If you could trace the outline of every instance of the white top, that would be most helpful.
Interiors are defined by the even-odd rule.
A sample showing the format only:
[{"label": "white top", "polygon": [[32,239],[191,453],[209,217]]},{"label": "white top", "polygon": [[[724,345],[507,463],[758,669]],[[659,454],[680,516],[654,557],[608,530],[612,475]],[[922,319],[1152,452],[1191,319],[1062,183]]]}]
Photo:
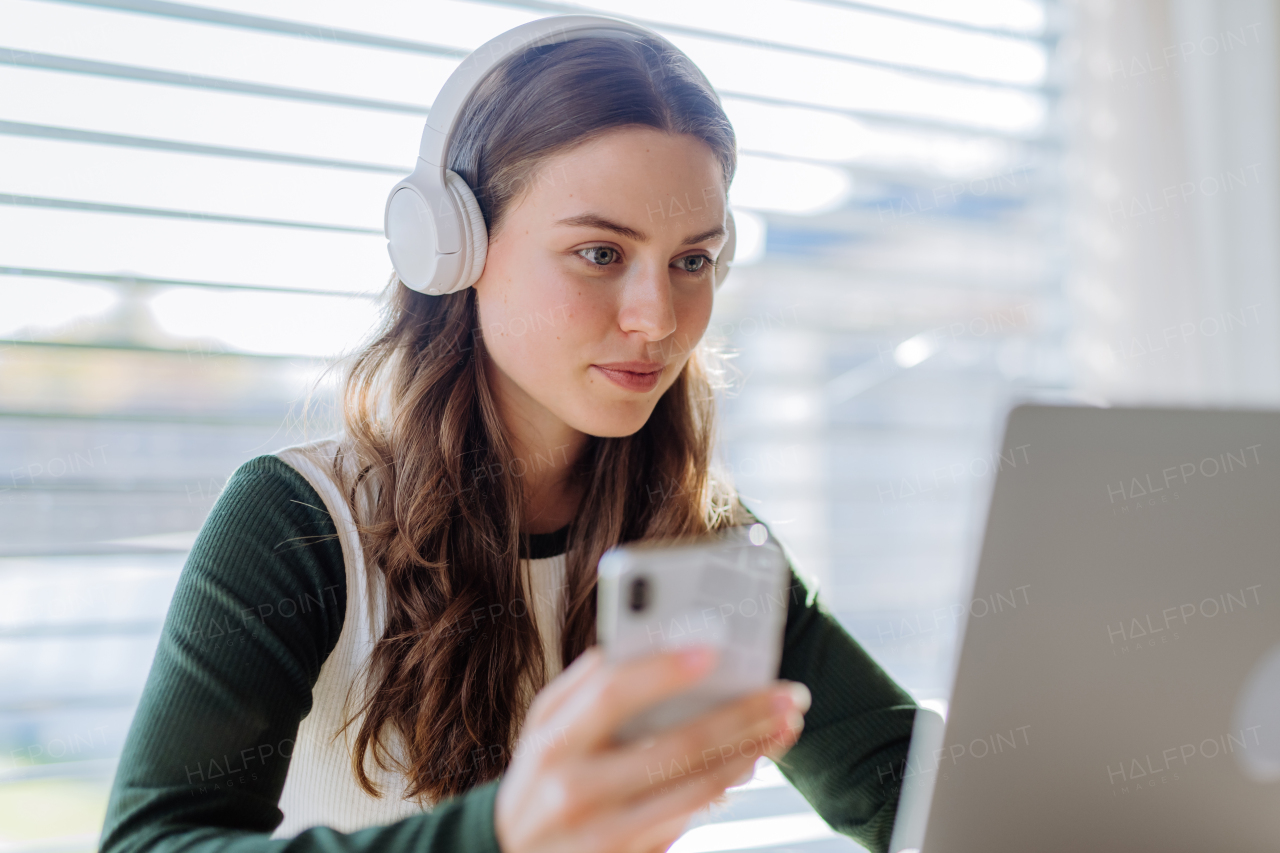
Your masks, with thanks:
[{"label": "white top", "polygon": [[[431,808],[402,798],[408,784],[404,775],[379,769],[369,753],[365,755],[367,775],[384,794],[377,799],[360,788],[352,768],[352,747],[361,722],[358,718],[340,735],[348,698],[356,708],[365,693],[365,666],[385,625],[385,602],[379,573],[367,571],[353,517],[331,473],[337,438],[326,438],[282,449],[273,453],[299,472],[318,493],[332,517],[339,536],[345,568],[347,595],[343,626],[337,644],[323,664],[312,692],[313,707],[300,724],[279,805],[285,817],[271,837],[291,837],[309,827],[323,825],[344,832],[391,823]],[[565,555],[521,561],[528,568],[533,589],[529,594],[542,638],[549,680],[561,671],[559,643],[564,611]],[[384,729],[383,738],[393,755],[399,755],[398,741],[390,729]]]}]

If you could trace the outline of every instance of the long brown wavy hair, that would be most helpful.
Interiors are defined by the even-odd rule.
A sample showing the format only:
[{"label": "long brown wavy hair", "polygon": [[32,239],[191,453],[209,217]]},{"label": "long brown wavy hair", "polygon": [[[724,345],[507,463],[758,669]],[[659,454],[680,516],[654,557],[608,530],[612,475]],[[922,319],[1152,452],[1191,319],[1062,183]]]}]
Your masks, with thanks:
[{"label": "long brown wavy hair", "polygon": [[[369,751],[380,768],[407,776],[406,799],[435,802],[497,777],[507,767],[533,691],[548,678],[522,556],[523,460],[516,460],[484,371],[486,352],[472,287],[443,297],[412,292],[393,276],[386,293],[384,321],[370,341],[353,354],[343,381],[341,402],[345,441],[335,467],[355,516],[365,559],[385,588],[386,626],[371,655],[365,693],[346,723],[359,726],[352,758],[355,775],[366,792],[382,796],[365,771]],[[531,49],[506,60],[473,94],[460,116],[447,161],[472,187],[492,236],[546,159],[616,128],[639,125],[702,139],[721,162],[726,190],[737,168],[735,135],[709,82],[688,58],[652,39],[633,41],[592,37]],[[560,654],[565,667],[595,641],[596,564],[607,547],[636,540],[704,533],[746,520],[735,492],[713,461],[716,391],[722,376],[706,345],[698,347],[641,430],[627,437],[592,437],[569,474],[586,487],[580,511],[569,526]],[[370,501],[356,499],[360,488],[369,489]]]}]

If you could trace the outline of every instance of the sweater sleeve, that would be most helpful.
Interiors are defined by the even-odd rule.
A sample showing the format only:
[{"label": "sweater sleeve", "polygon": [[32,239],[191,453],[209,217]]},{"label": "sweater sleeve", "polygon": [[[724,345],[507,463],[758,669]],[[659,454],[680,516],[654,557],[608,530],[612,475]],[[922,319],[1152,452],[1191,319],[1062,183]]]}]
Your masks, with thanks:
[{"label": "sweater sleeve", "polygon": [[875,853],[887,852],[897,810],[902,776],[917,707],[912,697],[896,684],[839,623],[811,587],[789,566],[790,592],[779,678],[805,683],[813,697],[800,738],[778,762],[779,769],[830,826]]},{"label": "sweater sleeve", "polygon": [[424,813],[387,825],[344,834],[323,826],[307,829],[294,838],[272,839],[269,835],[284,819],[278,805],[299,723],[311,709],[311,690],[342,629],[346,601],[345,569],[334,523],[319,496],[298,472],[276,456],[262,455],[243,464],[231,476],[205,522],[186,561],[164,623],[157,651],[114,778],[101,840],[100,853],[190,851],[369,853],[500,853],[493,827],[493,806],[499,780],[487,782]]}]

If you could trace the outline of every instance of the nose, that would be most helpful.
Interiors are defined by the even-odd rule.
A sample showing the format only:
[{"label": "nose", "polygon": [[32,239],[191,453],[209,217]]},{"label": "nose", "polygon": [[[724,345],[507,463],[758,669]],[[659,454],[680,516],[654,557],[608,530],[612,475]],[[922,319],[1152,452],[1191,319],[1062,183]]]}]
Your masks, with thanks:
[{"label": "nose", "polygon": [[659,341],[671,335],[677,329],[677,318],[670,270],[665,262],[646,262],[633,265],[631,272],[625,279],[618,310],[618,323],[623,332],[641,334],[649,341]]}]

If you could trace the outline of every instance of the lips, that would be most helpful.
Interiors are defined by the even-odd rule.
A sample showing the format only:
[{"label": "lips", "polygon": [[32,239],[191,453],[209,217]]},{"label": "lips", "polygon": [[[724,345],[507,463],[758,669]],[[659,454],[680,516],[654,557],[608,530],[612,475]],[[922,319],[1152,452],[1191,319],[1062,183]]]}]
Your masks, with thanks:
[{"label": "lips", "polygon": [[662,365],[644,362],[618,362],[605,364],[594,364],[590,366],[599,372],[613,383],[627,390],[646,393],[656,387],[662,375]]},{"label": "lips", "polygon": [[592,365],[605,369],[643,374],[657,371],[661,371],[664,366],[663,362],[643,361],[635,360],[637,361],[626,361],[603,363]]}]

